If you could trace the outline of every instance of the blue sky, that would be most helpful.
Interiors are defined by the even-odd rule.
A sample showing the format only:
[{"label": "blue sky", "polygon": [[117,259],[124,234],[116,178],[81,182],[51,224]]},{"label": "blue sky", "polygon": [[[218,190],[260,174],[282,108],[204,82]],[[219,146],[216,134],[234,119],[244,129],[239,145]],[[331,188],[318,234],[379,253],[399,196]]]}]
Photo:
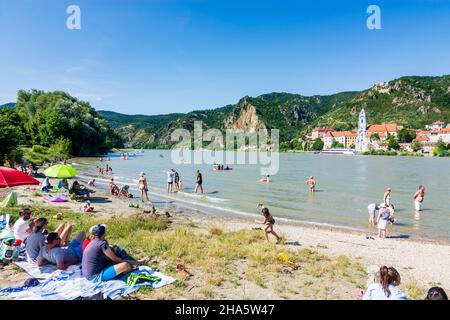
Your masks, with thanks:
[{"label": "blue sky", "polygon": [[[298,1],[171,0],[0,0],[0,104],[15,101],[18,89],[64,90],[83,100],[89,101],[95,108],[133,114],[157,114],[219,107],[236,102],[245,95],[254,96],[270,92],[289,92],[307,95],[336,93],[340,91],[365,89],[375,83],[405,75],[435,75],[450,74],[450,0],[387,0]],[[371,3],[381,7],[382,30],[370,30],[366,28],[367,8]],[[66,8],[73,3],[81,8],[81,30],[67,30],[66,25]]]}]

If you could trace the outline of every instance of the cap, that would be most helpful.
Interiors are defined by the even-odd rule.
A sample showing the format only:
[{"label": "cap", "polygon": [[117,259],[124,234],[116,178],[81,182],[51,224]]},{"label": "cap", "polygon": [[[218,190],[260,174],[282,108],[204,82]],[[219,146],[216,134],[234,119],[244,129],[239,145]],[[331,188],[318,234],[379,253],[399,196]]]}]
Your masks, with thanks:
[{"label": "cap", "polygon": [[106,225],[102,224],[98,224],[90,228],[90,233],[94,235],[95,236],[101,236],[105,234],[106,230]]}]

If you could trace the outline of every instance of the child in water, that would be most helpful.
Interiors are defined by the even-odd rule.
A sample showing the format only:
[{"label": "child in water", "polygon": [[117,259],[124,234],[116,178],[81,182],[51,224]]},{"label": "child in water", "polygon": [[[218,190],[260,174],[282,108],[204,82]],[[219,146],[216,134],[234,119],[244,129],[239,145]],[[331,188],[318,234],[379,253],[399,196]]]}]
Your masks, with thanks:
[{"label": "child in water", "polygon": [[274,235],[277,239],[276,243],[278,244],[280,241],[280,237],[275,233],[273,229],[273,225],[275,224],[275,220],[271,215],[267,207],[266,209],[262,204],[258,204],[258,208],[262,208],[262,213],[264,217],[264,221],[261,221],[255,220],[255,223],[263,224],[267,226],[264,229],[264,234],[267,242],[269,242],[268,234],[270,233]]}]

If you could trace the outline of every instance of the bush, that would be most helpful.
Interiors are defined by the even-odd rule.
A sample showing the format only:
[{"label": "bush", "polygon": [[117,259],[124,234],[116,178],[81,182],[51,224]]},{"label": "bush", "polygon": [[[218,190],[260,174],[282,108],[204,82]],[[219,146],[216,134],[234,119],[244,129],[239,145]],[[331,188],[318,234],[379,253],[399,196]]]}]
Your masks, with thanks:
[{"label": "bush", "polygon": [[48,148],[40,145],[33,145],[31,149],[34,152],[42,154],[46,154],[48,152]]}]

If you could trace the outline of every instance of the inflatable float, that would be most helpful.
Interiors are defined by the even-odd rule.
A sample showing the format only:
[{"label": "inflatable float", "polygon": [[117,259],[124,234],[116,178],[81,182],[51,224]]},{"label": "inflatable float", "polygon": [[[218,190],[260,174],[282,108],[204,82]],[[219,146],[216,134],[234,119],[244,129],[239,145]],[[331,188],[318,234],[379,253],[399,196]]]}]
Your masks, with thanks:
[{"label": "inflatable float", "polygon": [[65,196],[59,196],[55,197],[51,196],[44,196],[43,199],[44,200],[48,202],[56,202],[54,203],[67,202],[68,200],[69,199]]}]

